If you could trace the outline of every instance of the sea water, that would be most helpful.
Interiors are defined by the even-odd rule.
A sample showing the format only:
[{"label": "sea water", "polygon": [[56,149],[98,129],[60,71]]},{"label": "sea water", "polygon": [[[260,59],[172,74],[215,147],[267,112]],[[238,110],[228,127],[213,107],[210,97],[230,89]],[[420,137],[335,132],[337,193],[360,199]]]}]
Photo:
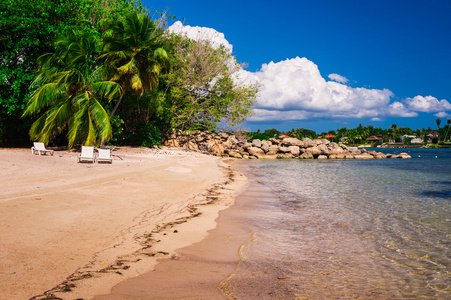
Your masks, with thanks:
[{"label": "sea water", "polygon": [[[451,299],[451,149],[402,149],[412,155],[411,159],[351,160],[296,160],[250,161],[244,167],[258,185],[268,192],[253,198],[245,223],[254,238],[241,248],[242,259],[228,283],[233,287],[232,298],[240,299]],[[398,149],[376,149],[382,152],[396,153]]]}]

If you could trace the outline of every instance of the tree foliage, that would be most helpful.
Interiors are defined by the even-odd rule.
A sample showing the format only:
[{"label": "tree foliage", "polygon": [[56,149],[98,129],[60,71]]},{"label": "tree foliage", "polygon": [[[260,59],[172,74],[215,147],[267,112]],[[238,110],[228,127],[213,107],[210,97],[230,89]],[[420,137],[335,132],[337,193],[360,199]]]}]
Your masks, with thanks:
[{"label": "tree foliage", "polygon": [[209,40],[194,41],[185,37],[173,34],[168,40],[171,57],[169,72],[161,77],[161,82],[159,88],[159,96],[165,111],[166,115],[170,122],[171,128],[180,130],[195,129],[209,130],[214,129],[220,124],[233,126],[243,122],[250,113],[259,87],[253,84],[246,84],[240,81],[236,73],[239,67],[234,57],[229,54],[224,47],[214,48]]},{"label": "tree foliage", "polygon": [[58,36],[64,35],[72,31],[79,31],[87,33],[100,44],[101,37],[110,25],[111,20],[120,18],[124,14],[135,9],[143,10],[140,1],[108,0],[73,0],[69,1],[49,0],[2,0],[0,4],[0,143],[23,143],[28,140],[27,133],[33,118],[20,119],[30,94],[32,92],[29,88],[36,75],[33,71],[37,69],[37,59],[42,55],[53,51],[53,45]]},{"label": "tree foliage", "polygon": [[95,54],[97,53],[95,40],[88,34],[73,32],[55,42],[55,52],[41,55],[38,60],[39,66],[39,72],[33,83],[36,88],[31,95],[24,116],[35,114],[41,114],[31,127],[30,136],[33,140],[37,140],[47,144],[54,135],[58,132],[66,131],[70,149],[76,143],[92,145],[99,139],[109,139],[112,134],[108,113],[102,104],[103,100],[111,101],[114,97],[120,93],[120,86],[115,82],[103,80],[102,75],[96,67]]}]

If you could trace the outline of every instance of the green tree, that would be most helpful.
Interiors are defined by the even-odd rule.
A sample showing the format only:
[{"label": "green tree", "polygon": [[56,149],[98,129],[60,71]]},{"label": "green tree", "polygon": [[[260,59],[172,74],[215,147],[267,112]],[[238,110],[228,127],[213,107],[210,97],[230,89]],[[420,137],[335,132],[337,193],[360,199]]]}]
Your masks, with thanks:
[{"label": "green tree", "polygon": [[234,126],[243,122],[250,114],[258,89],[258,85],[242,83],[236,75],[239,68],[235,58],[229,54],[223,46],[216,48],[207,40],[194,41],[180,35],[172,34],[168,40],[170,52],[170,69],[168,73],[161,76],[161,83],[159,87],[159,94],[164,112],[171,124],[171,128],[179,130],[196,129],[211,130],[221,126],[225,127]]},{"label": "green tree", "polygon": [[447,130],[445,136],[445,141],[447,139],[451,123],[451,119],[447,119]]},{"label": "green tree", "polygon": [[34,72],[38,66],[37,61],[38,57],[53,50],[53,46],[57,36],[66,34],[74,30],[86,32],[100,44],[102,35],[110,25],[110,20],[117,19],[129,11],[136,10],[143,11],[140,1],[108,0],[75,0],[67,1],[45,0],[2,0],[0,4],[0,144],[23,143],[28,142],[27,131],[34,118],[21,119],[22,114],[31,93],[30,86],[36,75]]},{"label": "green tree", "polygon": [[109,139],[112,133],[108,114],[101,102],[105,99],[110,101],[120,93],[120,87],[117,83],[110,81],[102,81],[101,74],[96,68],[95,56],[97,52],[95,40],[88,34],[72,32],[72,33],[58,40],[55,44],[55,51],[41,56],[38,60],[39,66],[39,73],[33,83],[36,87],[29,100],[24,115],[42,114],[31,126],[30,135],[33,140],[38,140],[47,144],[56,132],[66,131],[70,149],[75,143],[82,143],[86,145],[92,145],[100,139]]},{"label": "green tree", "polygon": [[140,97],[145,92],[149,92],[158,86],[158,77],[166,62],[168,57],[166,52],[162,46],[162,39],[163,29],[158,23],[151,20],[147,14],[134,11],[126,15],[124,19],[117,21],[112,28],[112,35],[105,38],[103,50],[104,54],[100,57],[103,61],[112,81],[118,82],[122,87],[122,93],[111,112],[111,116],[113,116],[121,102],[126,91],[131,91]]},{"label": "green tree", "polygon": [[438,117],[436,120],[436,122],[438,129],[438,143],[440,143],[440,127],[441,121]]}]

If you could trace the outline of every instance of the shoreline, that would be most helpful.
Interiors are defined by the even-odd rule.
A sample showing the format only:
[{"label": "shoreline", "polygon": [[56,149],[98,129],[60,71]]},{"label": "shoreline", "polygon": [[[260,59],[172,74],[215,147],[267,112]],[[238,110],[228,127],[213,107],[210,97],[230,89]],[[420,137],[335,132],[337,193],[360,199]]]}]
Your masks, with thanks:
[{"label": "shoreline", "polygon": [[0,245],[1,255],[0,288],[3,292],[0,299],[44,299],[51,296],[67,299],[91,299],[96,295],[107,294],[114,285],[152,270],[157,264],[158,259],[168,257],[177,258],[176,250],[201,241],[208,235],[207,231],[216,227],[216,219],[220,211],[232,205],[237,192],[246,184],[246,178],[235,171],[222,159],[197,153],[176,150],[174,155],[154,155],[150,149],[120,148],[117,152],[124,160],[115,159],[113,164],[76,164],[76,153],[64,151],[55,152],[54,156],[32,156],[29,149],[0,149],[0,173],[5,180],[0,195],[0,208],[2,212]]},{"label": "shoreline", "polygon": [[[236,277],[241,279],[237,271],[243,258],[242,251],[247,248],[255,237],[255,233],[250,228],[247,218],[252,211],[255,197],[276,197],[270,189],[261,185],[252,175],[251,171],[245,169],[241,162],[232,162],[233,170],[240,172],[240,176],[247,176],[246,185],[235,198],[234,204],[220,211],[215,221],[215,227],[209,230],[207,236],[198,242],[176,250],[177,257],[159,259],[154,269],[146,273],[124,281],[113,287],[110,293],[96,296],[93,300],[157,299],[235,299],[233,282]],[[248,285],[251,289],[255,287]]]}]

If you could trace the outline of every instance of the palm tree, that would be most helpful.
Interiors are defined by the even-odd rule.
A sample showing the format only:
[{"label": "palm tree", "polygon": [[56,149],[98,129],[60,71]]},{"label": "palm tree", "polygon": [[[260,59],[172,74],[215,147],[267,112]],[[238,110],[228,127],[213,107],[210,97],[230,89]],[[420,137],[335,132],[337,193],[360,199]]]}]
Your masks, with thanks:
[{"label": "palm tree", "polygon": [[43,113],[33,124],[29,132],[31,139],[40,141],[47,144],[56,132],[66,131],[70,149],[77,143],[82,143],[86,145],[92,145],[99,139],[110,139],[112,131],[107,111],[102,106],[101,101],[106,100],[110,101],[120,93],[120,86],[112,81],[101,81],[99,70],[95,70],[95,59],[96,49],[94,40],[88,34],[73,33],[59,39],[55,44],[55,53],[47,53],[38,58],[39,72],[32,85],[35,89],[30,98],[23,116]]},{"label": "palm tree", "polygon": [[447,119],[447,122],[448,126],[447,131],[445,137],[445,141],[447,136],[448,138],[448,134],[450,127],[451,123],[451,119]]},{"label": "palm tree", "polygon": [[140,96],[145,92],[148,92],[157,87],[159,74],[166,65],[168,57],[166,51],[162,48],[161,37],[163,30],[158,24],[150,19],[148,15],[136,12],[132,12],[123,19],[116,22],[112,29],[112,36],[105,39],[103,50],[103,55],[99,58],[104,61],[111,80],[120,84],[122,88],[122,92],[115,106],[111,112],[110,117],[114,115],[126,91],[132,91]]},{"label": "palm tree", "polygon": [[441,121],[438,117],[436,120],[436,122],[438,129],[438,143],[440,143],[440,127]]},{"label": "palm tree", "polygon": [[395,135],[396,137],[397,126],[396,124],[392,124],[390,128],[392,129],[393,134],[394,144],[396,141],[396,139]]}]

